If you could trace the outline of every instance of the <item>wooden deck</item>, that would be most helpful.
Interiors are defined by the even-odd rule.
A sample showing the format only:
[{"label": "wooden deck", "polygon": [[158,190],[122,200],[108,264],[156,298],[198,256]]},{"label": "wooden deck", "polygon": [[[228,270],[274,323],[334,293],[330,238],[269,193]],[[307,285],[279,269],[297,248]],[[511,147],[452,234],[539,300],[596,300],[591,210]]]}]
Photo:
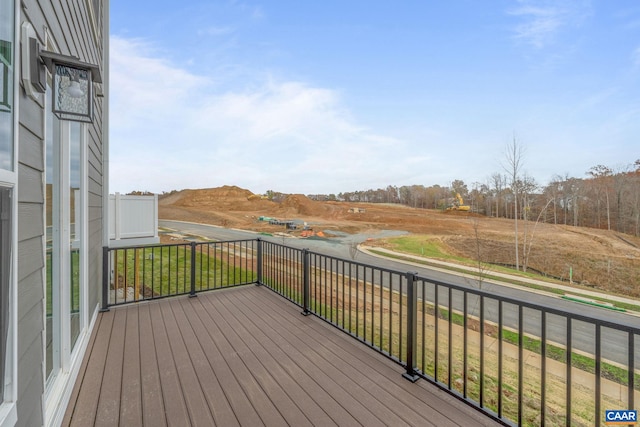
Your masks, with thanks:
[{"label": "wooden deck", "polygon": [[423,380],[413,384],[401,377],[402,368],[314,316],[302,316],[298,307],[265,288],[250,285],[242,287],[199,294],[197,298],[176,297],[113,309],[99,316],[62,425],[77,426],[185,426],[189,425],[212,426],[355,425],[376,426],[381,425],[446,426],[497,425],[493,421]]}]

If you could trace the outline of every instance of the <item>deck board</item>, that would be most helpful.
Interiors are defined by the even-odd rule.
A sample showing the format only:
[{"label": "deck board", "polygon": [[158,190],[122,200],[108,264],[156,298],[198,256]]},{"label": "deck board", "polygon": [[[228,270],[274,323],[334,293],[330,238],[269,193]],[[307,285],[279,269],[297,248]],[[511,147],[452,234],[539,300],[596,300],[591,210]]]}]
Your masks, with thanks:
[{"label": "deck board", "polygon": [[202,387],[188,350],[184,343],[181,325],[175,315],[174,308],[181,306],[174,304],[162,304],[163,317],[165,320],[165,326],[169,339],[173,359],[176,367],[176,371],[180,384],[182,393],[185,397],[185,403],[193,426],[210,426],[214,424],[214,420],[204,395],[201,391]]},{"label": "deck board", "polygon": [[[85,387],[91,382],[91,375],[84,376],[90,361],[94,364],[98,362],[98,357],[91,359],[88,356],[84,358],[79,371],[79,378],[83,378],[86,382]],[[82,421],[83,416],[89,413],[92,417],[95,415],[95,408],[91,409],[92,405],[85,401],[86,402],[81,402],[82,406],[86,411],[84,415],[80,410],[76,414],[76,422]],[[95,345],[98,333],[92,333],[87,346],[87,350],[86,354],[90,355],[92,350],[98,348]],[[70,399],[71,402],[78,402],[78,398],[80,387],[76,386],[72,392]],[[101,321],[105,321],[106,317],[100,316],[96,320],[94,327],[96,332],[99,330]],[[70,425],[70,413],[66,411],[63,421],[63,425]],[[101,340],[105,350],[104,354],[106,355],[106,350],[108,342],[107,340]],[[95,402],[95,407],[97,407],[97,393],[94,397],[88,394],[89,397],[93,397]],[[99,369],[92,369],[95,375],[98,373]],[[80,379],[78,380],[79,386],[82,380]]]},{"label": "deck board", "polygon": [[120,424],[127,426],[134,426],[142,424],[142,395],[140,377],[141,363],[127,363],[127,361],[136,360],[140,359],[139,323],[138,310],[134,307],[128,307],[127,312],[122,373],[122,378],[131,378],[131,381],[123,381],[121,390],[120,411]]},{"label": "deck board", "polygon": [[161,427],[167,425],[157,358],[155,354],[155,343],[149,305],[144,305],[136,306],[138,310],[140,354],[140,376],[142,407],[142,415],[143,425],[152,425]]},{"label": "deck board", "polygon": [[[231,426],[238,425],[238,421],[229,403],[226,398],[224,391],[215,374],[214,370],[210,364],[194,330],[193,327],[185,327],[181,329],[182,335],[185,345],[188,349],[193,366],[197,374],[203,393],[205,399],[217,425]],[[182,304],[173,306],[177,323],[184,325],[191,325],[195,317],[193,314],[189,319],[189,306],[187,303],[187,310]]]},{"label": "deck board", "polygon": [[160,379],[160,383],[167,422],[168,426],[173,426],[190,423],[190,418],[186,406],[185,397],[189,397],[183,394],[174,360],[171,351],[171,347],[165,325],[165,321],[162,315],[162,305],[165,301],[161,301],[157,304],[149,304],[155,348],[147,351],[155,351],[155,355],[157,359]]},{"label": "deck board", "polygon": [[100,391],[100,397],[96,414],[95,425],[107,427],[119,424],[120,404],[121,397],[124,360],[124,345],[126,333],[126,322],[128,310],[124,309],[122,313],[115,313],[104,370]]},{"label": "deck board", "polygon": [[94,424],[99,403],[100,392],[109,345],[112,325],[115,317],[115,313],[108,312],[100,314],[96,322],[96,325],[90,341],[92,344],[87,349],[83,363],[86,367],[85,371],[79,373],[74,391],[71,396],[76,396],[75,405],[77,409],[73,414],[73,420],[67,415],[63,421],[69,422],[71,426],[85,426]]},{"label": "deck board", "polygon": [[[215,341],[215,336],[211,335],[212,331],[208,324],[211,323],[206,312],[204,312],[203,307],[199,304],[193,304],[193,310],[197,317],[194,320],[191,325],[198,338],[201,346],[209,361],[210,365],[214,371],[219,383],[223,389],[228,402],[241,425],[263,425],[260,416],[245,394],[240,384],[236,379],[227,362],[218,348]],[[198,297],[198,303],[202,300]]]},{"label": "deck board", "polygon": [[298,307],[265,288],[253,285],[198,294],[197,298],[177,297],[122,307],[100,314],[62,425],[92,425],[102,423],[112,425],[217,425],[221,426],[340,425],[435,425],[439,426],[496,425],[493,421],[425,381],[413,384],[403,379],[401,367],[314,316],[302,316]]}]

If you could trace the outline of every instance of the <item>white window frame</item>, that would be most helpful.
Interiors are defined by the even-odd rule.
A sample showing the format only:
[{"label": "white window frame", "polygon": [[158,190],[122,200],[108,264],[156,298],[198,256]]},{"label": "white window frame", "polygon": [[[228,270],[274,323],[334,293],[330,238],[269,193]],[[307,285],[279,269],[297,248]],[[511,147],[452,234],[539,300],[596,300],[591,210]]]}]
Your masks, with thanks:
[{"label": "white window frame", "polygon": [[[15,425],[17,421],[17,412],[16,408],[17,398],[17,376],[18,368],[17,363],[18,359],[17,350],[18,346],[17,339],[17,309],[18,305],[16,280],[17,280],[17,221],[17,191],[16,174],[12,177],[7,177],[6,171],[0,171],[0,187],[11,189],[12,193],[11,244],[11,254],[9,288],[9,316],[6,353],[5,362],[5,378],[0,378],[4,385],[4,400],[0,405],[0,427],[7,427]],[[5,178],[13,178],[11,181]],[[16,139],[14,136],[14,146]],[[16,167],[18,163],[14,161]]]},{"label": "white window frame", "polygon": [[[71,362],[79,347],[80,337],[86,330],[88,322],[88,291],[87,238],[88,228],[87,219],[88,215],[87,192],[88,179],[87,174],[87,125],[83,123],[60,120],[60,147],[58,163],[53,163],[59,167],[60,175],[56,178],[60,179],[59,186],[59,196],[62,203],[60,210],[62,228],[59,241],[62,247],[60,253],[60,279],[66,282],[71,276],[70,266],[71,256],[69,249],[72,219],[75,227],[81,226],[81,230],[76,230],[76,238],[75,243],[80,252],[79,278],[80,318],[78,339],[75,346],[71,349],[71,325],[69,317],[71,311],[70,300],[71,286],[65,287],[59,298],[61,342],[60,365],[60,372],[68,372],[72,366]],[[75,200],[75,218],[71,218],[71,209],[68,203],[71,199],[70,189],[71,127],[74,123],[79,125],[80,150],[79,157],[80,190],[79,192],[80,200]]]},{"label": "white window frame", "polygon": [[18,214],[18,155],[19,91],[18,73],[16,65],[18,57],[16,46],[19,46],[19,9],[20,1],[14,0],[14,44],[13,53],[14,57],[13,90],[13,171],[0,170],[0,186],[12,189],[11,254],[9,286],[9,315],[6,352],[5,359],[5,378],[0,378],[0,385],[4,383],[4,398],[0,405],[0,427],[14,426],[17,422],[18,372],[18,338],[17,327],[18,319],[17,274],[18,228],[17,224]]},{"label": "white window frame", "polygon": [[[57,317],[53,319],[52,326],[53,339],[58,341],[60,348],[56,357],[54,347],[54,370],[57,369],[48,382],[44,371],[45,385],[45,425],[58,425],[61,421],[79,369],[89,336],[88,267],[88,189],[87,150],[88,129],[86,124],[80,123],[80,190],[79,212],[76,217],[80,222],[81,234],[77,243],[81,253],[79,270],[80,278],[80,331],[75,346],[71,350],[70,298],[71,286],[68,280],[70,276],[70,254],[69,250],[70,238],[70,151],[71,121],[59,120],[59,133],[53,135],[53,162],[54,198],[62,202],[58,209],[54,209],[53,228],[55,251],[59,255],[53,257],[52,274],[52,309]],[[66,283],[61,288],[59,283]],[[56,226],[60,226],[56,234]],[[46,352],[46,342],[43,348]]]}]

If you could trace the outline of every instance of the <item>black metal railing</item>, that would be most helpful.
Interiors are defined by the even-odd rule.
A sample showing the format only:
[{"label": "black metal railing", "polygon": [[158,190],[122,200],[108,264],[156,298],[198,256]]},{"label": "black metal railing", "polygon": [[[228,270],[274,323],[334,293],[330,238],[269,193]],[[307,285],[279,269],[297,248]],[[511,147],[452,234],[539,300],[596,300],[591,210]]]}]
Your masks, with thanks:
[{"label": "black metal railing", "polygon": [[196,242],[160,245],[103,249],[103,267],[105,274],[103,278],[103,309],[115,305],[185,294],[195,295],[196,292],[253,283],[257,282],[257,240],[240,240],[236,241],[196,243]]},{"label": "black metal railing", "polygon": [[[302,313],[316,315],[403,366],[406,378],[412,381],[424,378],[504,424],[531,425],[600,425],[604,420],[604,411],[611,409],[638,409],[640,385],[638,338],[640,331],[633,322],[617,323],[497,295],[484,290],[434,281],[412,272],[401,272],[258,239],[245,241],[208,243],[121,249],[104,251],[111,279],[106,282],[109,305],[250,283],[264,285],[302,308]],[[118,295],[115,278],[126,277],[127,288],[137,274],[138,282],[155,290],[152,294],[136,293],[137,299]],[[167,255],[163,265],[142,267],[144,254]],[[211,269],[205,269],[207,262],[214,263],[216,271],[237,271],[217,281]],[[154,272],[160,269],[167,274],[147,276],[149,267]],[[132,257],[131,251],[141,252]]]}]

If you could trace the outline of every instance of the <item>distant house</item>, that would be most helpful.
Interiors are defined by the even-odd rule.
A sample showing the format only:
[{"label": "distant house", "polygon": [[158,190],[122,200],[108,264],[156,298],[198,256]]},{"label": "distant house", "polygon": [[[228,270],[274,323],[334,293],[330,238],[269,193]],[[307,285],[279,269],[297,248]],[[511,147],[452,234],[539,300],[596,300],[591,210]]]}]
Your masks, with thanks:
[{"label": "distant house", "polygon": [[99,307],[102,271],[102,247],[107,245],[108,151],[108,0],[39,1],[33,0],[0,0],[0,427],[54,425],[60,424],[80,366]]}]

